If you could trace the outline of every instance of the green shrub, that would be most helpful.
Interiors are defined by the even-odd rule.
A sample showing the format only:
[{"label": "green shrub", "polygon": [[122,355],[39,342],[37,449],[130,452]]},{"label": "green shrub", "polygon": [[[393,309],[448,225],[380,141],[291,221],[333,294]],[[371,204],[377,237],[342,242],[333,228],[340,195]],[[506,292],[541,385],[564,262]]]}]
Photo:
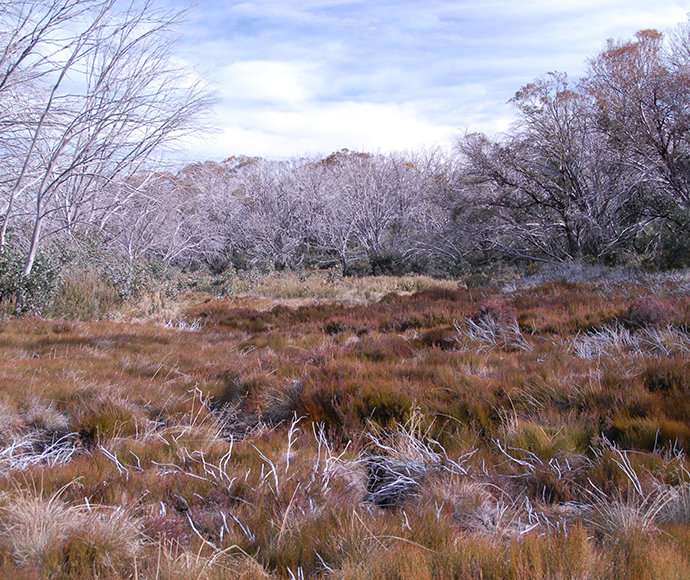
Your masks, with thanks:
[{"label": "green shrub", "polygon": [[44,310],[51,305],[60,282],[60,273],[63,260],[57,255],[39,251],[30,276],[24,276],[23,271],[25,260],[23,254],[11,246],[7,246],[0,255],[0,311],[6,315],[42,314]]}]

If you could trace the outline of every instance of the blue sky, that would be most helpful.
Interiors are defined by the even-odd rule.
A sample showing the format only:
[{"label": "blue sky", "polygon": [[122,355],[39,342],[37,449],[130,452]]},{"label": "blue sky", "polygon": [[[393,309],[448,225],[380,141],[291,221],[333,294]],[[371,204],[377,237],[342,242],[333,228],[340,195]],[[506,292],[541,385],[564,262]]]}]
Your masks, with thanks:
[{"label": "blue sky", "polygon": [[586,59],[598,53],[607,38],[629,38],[637,29],[654,28],[665,31],[688,18],[690,0],[551,0],[483,0],[366,0],[275,0],[239,1],[199,0],[180,31],[179,58],[201,69],[221,98],[212,118],[216,133],[186,144],[191,159],[219,159],[239,154],[277,158],[331,152],[340,149],[384,151],[451,145],[455,137],[469,130],[494,134],[508,129],[514,112],[507,102],[519,88],[541,74],[556,70],[566,72],[574,79],[583,73]]}]

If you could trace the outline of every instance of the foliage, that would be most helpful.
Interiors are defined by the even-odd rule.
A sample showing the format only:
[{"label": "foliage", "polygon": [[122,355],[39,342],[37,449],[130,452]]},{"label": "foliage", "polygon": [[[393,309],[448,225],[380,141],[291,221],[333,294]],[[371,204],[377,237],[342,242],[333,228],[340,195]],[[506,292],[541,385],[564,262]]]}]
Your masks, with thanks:
[{"label": "foliage", "polygon": [[633,325],[642,326],[670,325],[679,315],[671,305],[653,296],[644,296],[637,299],[630,304],[624,316],[625,321]]},{"label": "foliage", "polygon": [[33,272],[28,276],[23,275],[23,256],[12,246],[7,246],[0,256],[0,308],[5,315],[26,314],[39,314],[51,306],[61,279],[61,270],[62,264],[59,256],[48,253],[40,253],[35,262]]}]

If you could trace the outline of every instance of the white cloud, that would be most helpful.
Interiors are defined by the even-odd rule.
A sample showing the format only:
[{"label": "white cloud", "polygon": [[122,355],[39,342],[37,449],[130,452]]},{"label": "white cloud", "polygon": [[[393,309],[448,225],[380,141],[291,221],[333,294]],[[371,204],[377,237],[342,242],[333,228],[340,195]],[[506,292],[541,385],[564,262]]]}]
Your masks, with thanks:
[{"label": "white cloud", "polygon": [[226,66],[218,71],[216,83],[219,87],[222,94],[226,99],[262,102],[295,104],[303,102],[311,98],[320,82],[306,64],[258,60],[252,61],[236,62]]},{"label": "white cloud", "polygon": [[204,0],[194,12],[184,58],[206,67],[223,100],[215,116],[221,132],[192,146],[194,156],[218,158],[236,153],[280,157],[343,149],[403,149],[422,144],[447,143],[464,130],[494,133],[507,130],[514,113],[507,102],[522,85],[551,70],[567,71],[574,79],[585,72],[585,60],[598,52],[608,38],[630,38],[636,30],[646,28],[667,29],[686,19],[690,0],[563,0],[297,0],[258,0],[243,2]]},{"label": "white cloud", "polygon": [[426,119],[414,104],[386,104],[343,102],[328,103],[309,103],[301,107],[289,110],[272,109],[266,110],[247,109],[236,115],[230,110],[225,112],[227,123],[221,133],[195,145],[203,151],[205,157],[218,158],[239,154],[278,157],[296,156],[307,153],[328,153],[343,148],[354,150],[394,150],[414,148],[427,144],[449,145],[458,129],[454,126],[437,124]]}]

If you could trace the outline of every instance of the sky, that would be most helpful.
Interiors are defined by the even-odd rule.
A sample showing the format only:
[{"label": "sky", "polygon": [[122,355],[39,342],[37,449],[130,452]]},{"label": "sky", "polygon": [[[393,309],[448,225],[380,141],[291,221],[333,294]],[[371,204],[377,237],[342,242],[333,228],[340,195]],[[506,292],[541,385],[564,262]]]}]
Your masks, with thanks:
[{"label": "sky", "polygon": [[[451,146],[465,132],[481,132],[494,136],[509,129],[515,113],[508,102],[521,87],[537,77],[551,71],[567,72],[573,81],[584,74],[587,59],[599,52],[608,38],[628,39],[639,29],[654,28],[665,32],[688,19],[690,0],[281,0],[234,1],[198,0],[179,29],[178,58],[204,76],[219,98],[210,120],[214,131],[184,144],[189,160],[220,160],[236,154],[280,159],[305,155],[327,154],[343,148],[358,151],[380,152]],[[179,8],[184,0],[161,0]]]}]

